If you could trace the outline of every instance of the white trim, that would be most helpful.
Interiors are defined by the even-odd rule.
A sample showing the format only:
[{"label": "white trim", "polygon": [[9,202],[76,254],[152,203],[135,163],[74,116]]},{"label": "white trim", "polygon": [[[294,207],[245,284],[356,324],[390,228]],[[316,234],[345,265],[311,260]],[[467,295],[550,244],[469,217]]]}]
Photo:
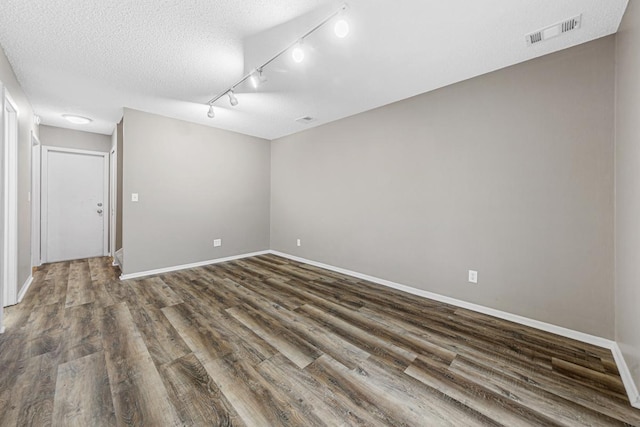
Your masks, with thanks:
[{"label": "white trim", "polygon": [[[2,114],[3,130],[2,135],[4,143],[4,225],[3,260],[4,268],[2,280],[4,284],[3,295],[3,306],[15,305],[17,299],[17,288],[18,274],[17,270],[18,236],[18,161],[19,129],[19,113],[16,105],[9,93],[5,89],[3,93]],[[10,128],[9,123],[10,118],[7,112],[8,108],[12,110],[11,115],[15,115],[15,136],[9,137]]]},{"label": "white trim", "polygon": [[31,267],[37,267],[42,266],[41,253],[41,235],[40,231],[41,225],[41,199],[40,195],[41,189],[41,144],[38,137],[31,130],[32,154],[31,164],[32,174],[31,203],[32,227],[31,232],[32,236],[31,253]]},{"label": "white trim", "polygon": [[194,263],[175,266],[152,270],[127,274],[123,274],[120,276],[120,280],[126,280],[175,271],[193,268],[236,260],[271,253],[269,250],[262,251],[238,255],[222,258]]},{"label": "white trim", "polygon": [[34,280],[33,275],[30,275],[25,282],[22,287],[18,295],[18,299],[17,303],[21,303],[23,299]]},{"label": "white trim", "polygon": [[617,343],[614,342],[611,348],[613,355],[630,402],[633,407],[640,409],[640,394],[634,381],[625,359]]},{"label": "white trim", "polygon": [[[115,260],[115,256],[116,248],[115,250],[116,236],[116,219],[117,199],[116,195],[117,189],[116,190],[117,182],[117,150],[115,146],[109,153],[109,227],[109,253]],[[117,132],[117,130],[113,132]]]},{"label": "white trim", "polygon": [[617,366],[631,405],[636,408],[640,409],[640,395],[624,358],[618,345],[615,341],[577,331],[529,318],[467,302],[400,284],[342,268],[336,267],[307,259],[276,251],[270,249],[269,253],[286,258],[368,281],[429,299],[438,301],[523,325],[607,349],[611,351]]},{"label": "white trim", "polygon": [[121,248],[115,252],[113,257],[113,261],[112,265],[120,267],[121,271],[124,267],[123,264],[124,264],[123,260],[124,254],[124,250],[125,249]]},{"label": "white trim", "polygon": [[109,244],[109,208],[110,204],[109,199],[109,152],[104,152],[74,149],[50,146],[42,146],[41,168],[42,174],[41,197],[41,261],[45,263],[49,262],[47,250],[48,222],[48,152],[58,152],[102,157],[103,161],[103,240],[103,252],[102,256],[108,256]]},{"label": "white trim", "polygon": [[269,253],[279,256],[297,261],[365,280],[415,295],[434,300],[488,315],[545,331],[576,340],[608,349],[612,348],[613,341],[603,338],[525,317],[487,307],[415,288],[356,272],[306,259],[273,250]]}]

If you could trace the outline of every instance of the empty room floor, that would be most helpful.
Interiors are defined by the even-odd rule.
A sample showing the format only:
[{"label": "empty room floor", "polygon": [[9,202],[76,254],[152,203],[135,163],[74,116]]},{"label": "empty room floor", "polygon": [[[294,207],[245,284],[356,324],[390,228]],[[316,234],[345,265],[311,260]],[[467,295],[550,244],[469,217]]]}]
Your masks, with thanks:
[{"label": "empty room floor", "polygon": [[390,425],[394,426],[541,425],[640,425],[640,411],[630,406],[610,351],[456,307],[392,290],[381,286],[272,255],[267,255],[121,282],[107,257],[45,265],[36,272],[34,283],[22,303],[6,310],[6,333],[0,336],[0,424],[4,426],[44,425],[69,426],[134,425],[165,426]]}]

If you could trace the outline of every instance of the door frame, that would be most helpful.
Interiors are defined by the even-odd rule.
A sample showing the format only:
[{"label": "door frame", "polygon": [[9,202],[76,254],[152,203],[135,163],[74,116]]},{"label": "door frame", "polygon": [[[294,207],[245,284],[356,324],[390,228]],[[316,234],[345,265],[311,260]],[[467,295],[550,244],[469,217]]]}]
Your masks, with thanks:
[{"label": "door frame", "polygon": [[[18,193],[18,187],[17,183],[18,175],[18,152],[19,130],[19,111],[15,102],[5,87],[2,91],[2,133],[4,154],[3,159],[3,238],[3,263],[4,269],[2,273],[3,291],[3,306],[17,304],[18,282]],[[15,126],[14,135],[10,135],[12,125]],[[14,123],[10,123],[11,115],[15,119]],[[11,109],[12,113],[7,115],[7,109]]]},{"label": "door frame", "polygon": [[[41,210],[42,214],[41,229],[41,258],[43,263],[48,262],[47,244],[48,226],[48,156],[49,152],[58,152],[72,154],[88,155],[102,157],[103,161],[103,211],[105,214],[109,212],[109,152],[104,152],[74,149],[50,146],[42,146],[42,156],[41,160],[42,166]],[[109,220],[110,216],[108,214],[102,216],[103,220],[103,252],[102,256],[108,256],[109,236]]]},{"label": "door frame", "polygon": [[32,238],[32,243],[31,252],[32,254],[31,267],[38,267],[42,264],[41,255],[41,235],[40,231],[41,227],[41,144],[38,137],[31,130],[32,154],[32,162],[31,160],[32,176],[31,203],[32,217],[32,228],[31,232]]},{"label": "door frame", "polygon": [[109,226],[109,255],[115,259],[116,226],[116,215],[117,203],[116,199],[117,171],[117,150],[114,146],[109,153],[110,169],[110,183],[109,196],[110,206],[109,213],[110,211],[109,219],[110,217]]}]

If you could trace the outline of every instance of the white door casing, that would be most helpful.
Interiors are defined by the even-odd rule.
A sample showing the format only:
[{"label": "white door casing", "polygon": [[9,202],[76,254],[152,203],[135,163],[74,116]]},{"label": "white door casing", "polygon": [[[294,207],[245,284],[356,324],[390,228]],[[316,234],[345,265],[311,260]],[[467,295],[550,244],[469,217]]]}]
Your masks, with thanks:
[{"label": "white door casing", "polygon": [[32,180],[31,199],[32,221],[32,246],[31,250],[32,256],[31,267],[36,267],[41,265],[41,235],[40,231],[41,225],[41,145],[39,140],[32,131],[31,137],[32,147]]},{"label": "white door casing", "polygon": [[[117,203],[116,199],[117,173],[117,152],[116,148],[113,148],[110,153],[110,204],[109,215],[110,219],[109,232],[109,255],[115,258],[116,227],[116,209]],[[117,132],[117,128],[116,130],[113,132]]]},{"label": "white door casing", "polygon": [[42,240],[41,245],[43,262],[52,262],[108,255],[109,185],[109,153],[51,147],[42,147]]},{"label": "white door casing", "polygon": [[2,116],[3,129],[2,133],[3,145],[3,243],[2,258],[3,306],[17,304],[17,280],[18,224],[17,220],[18,208],[17,198],[18,138],[18,109],[8,92],[4,90],[2,98]]}]

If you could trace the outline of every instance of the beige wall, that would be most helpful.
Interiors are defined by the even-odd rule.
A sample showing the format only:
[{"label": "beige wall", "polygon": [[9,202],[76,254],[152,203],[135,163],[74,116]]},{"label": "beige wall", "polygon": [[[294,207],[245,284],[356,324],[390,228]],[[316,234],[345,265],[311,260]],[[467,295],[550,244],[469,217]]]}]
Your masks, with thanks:
[{"label": "beige wall", "polygon": [[[269,204],[270,142],[265,140],[133,110],[125,109],[123,137],[123,229],[124,273],[128,274],[269,249]],[[223,246],[214,248],[213,242],[217,237],[223,240]],[[139,203],[131,202],[131,193],[139,193]]]},{"label": "beige wall", "polygon": [[[640,4],[635,1],[630,1],[620,29],[616,37],[616,149],[615,153],[616,169],[616,339],[622,351],[636,385],[640,388],[640,79]],[[640,405],[640,400],[635,405]]]},{"label": "beige wall", "polygon": [[[272,142],[271,245],[272,249],[606,338],[614,337],[613,272],[613,171],[614,37],[608,37],[284,138]],[[467,282],[468,269],[479,270],[479,284]],[[302,247],[296,247],[296,238],[302,239]]]},{"label": "beige wall", "polygon": [[111,136],[63,128],[41,125],[40,128],[40,141],[42,145],[74,149],[104,152],[109,152],[112,144]]},{"label": "beige wall", "polygon": [[29,194],[31,190],[31,131],[38,137],[38,127],[34,123],[34,117],[32,108],[14,73],[0,45],[0,82],[2,82],[17,106],[19,119],[18,140],[18,268],[18,280],[17,289],[18,293],[31,275],[31,205],[29,199]]}]

